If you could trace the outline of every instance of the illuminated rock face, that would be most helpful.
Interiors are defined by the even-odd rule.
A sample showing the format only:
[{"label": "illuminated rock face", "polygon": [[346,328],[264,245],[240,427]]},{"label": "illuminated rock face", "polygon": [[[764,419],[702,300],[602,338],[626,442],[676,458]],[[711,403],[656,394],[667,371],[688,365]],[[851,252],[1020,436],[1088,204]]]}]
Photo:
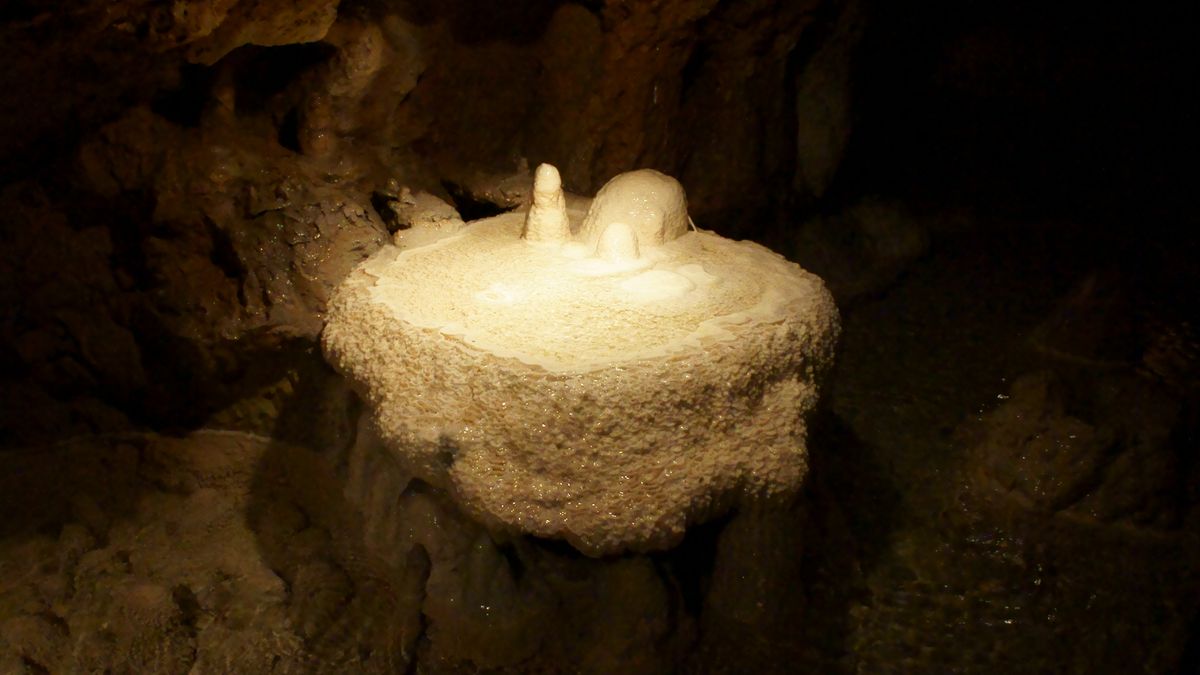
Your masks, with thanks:
[{"label": "illuminated rock face", "polygon": [[419,247],[388,247],[361,265],[336,292],[323,340],[327,358],[362,390],[386,444],[417,476],[448,491],[468,513],[491,527],[565,539],[589,555],[664,548],[678,542],[687,526],[746,501],[786,499],[800,487],[806,472],[806,418],[817,402],[819,381],[831,363],[838,330],[837,310],[820,280],[759,245],[727,240],[710,233],[593,217],[630,211],[613,190],[602,203],[598,197],[585,220],[597,230],[594,238],[577,222],[568,241],[529,240],[525,215],[514,213],[478,221],[449,236],[420,239]]}]

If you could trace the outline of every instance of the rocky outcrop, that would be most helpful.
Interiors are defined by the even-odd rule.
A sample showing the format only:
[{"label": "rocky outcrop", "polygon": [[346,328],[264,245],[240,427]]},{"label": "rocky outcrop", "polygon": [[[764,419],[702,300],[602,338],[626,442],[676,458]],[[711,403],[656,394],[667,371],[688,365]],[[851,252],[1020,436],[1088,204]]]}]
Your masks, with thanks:
[{"label": "rocky outcrop", "polygon": [[185,37],[181,42],[189,43],[188,60],[211,65],[234,49],[244,45],[274,46],[318,41],[324,38],[338,15],[338,0],[302,0],[298,2],[282,3],[257,0],[195,0],[174,4],[171,15],[183,29]]},{"label": "rocky outcrop", "polygon": [[0,586],[0,667],[9,672],[111,669],[152,673],[186,670],[311,673],[342,669],[368,673],[445,672],[492,668],[522,672],[661,673],[681,654],[689,620],[675,613],[677,591],[646,557],[600,563],[520,540],[498,541],[465,518],[437,492],[414,482],[363,436],[351,447],[342,441],[319,452],[250,435],[204,432],[181,438],[135,435],[78,442],[17,458],[0,481],[0,511],[29,517],[4,523],[0,543],[0,569],[11,581]]},{"label": "rocky outcrop", "polygon": [[[87,324],[122,326],[124,339],[105,340],[107,356],[71,354],[70,360],[110,362],[96,367],[116,409],[141,408],[134,417],[158,419],[177,403],[165,391],[182,385],[198,409],[192,421],[227,403],[232,382],[246,378],[248,357],[287,341],[310,341],[320,332],[327,293],[352,264],[385,241],[386,233],[433,214],[420,200],[488,200],[507,208],[528,199],[528,183],[504,179],[545,158],[561,165],[565,188],[589,193],[616,173],[642,165],[680,171],[696,218],[732,228],[765,219],[770,203],[797,186],[785,177],[796,170],[795,129],[825,125],[818,116],[797,120],[795,75],[811,53],[821,77],[805,77],[803,100],[844,101],[848,57],[857,14],[830,0],[797,4],[758,0],[723,3],[693,0],[612,3],[598,9],[571,3],[480,10],[469,3],[374,5],[311,0],[283,5],[265,0],[192,0],[164,6],[132,1],[82,4],[74,14],[17,9],[0,24],[4,89],[22,92],[21,104],[0,108],[0,165],[18,170],[32,153],[41,153],[45,175],[24,189],[41,193],[38,218],[65,220],[68,230],[108,240],[107,249],[80,250],[114,290],[86,306]],[[8,340],[24,340],[20,368],[42,372],[55,348],[34,346],[50,328],[16,323]],[[820,153],[829,174],[844,134],[844,115]],[[19,261],[4,271],[9,278],[29,273]],[[452,224],[465,203],[436,217]]]},{"label": "rocky outcrop", "polygon": [[5,341],[16,348],[19,369],[31,376],[30,386],[64,396],[92,395],[147,422],[179,424],[201,419],[253,388],[260,356],[292,341],[316,340],[329,290],[351,267],[387,240],[387,232],[365,194],[327,181],[318,168],[280,147],[222,129],[185,130],[140,107],[107,128],[80,150],[77,184],[60,185],[58,196],[32,184],[5,191],[7,209],[28,224],[12,228],[11,258],[4,272],[14,289],[26,289],[6,305]]},{"label": "rocky outcrop", "polygon": [[964,499],[1004,521],[1048,519],[1083,527],[1137,531],[1145,535],[1175,535],[1195,524],[1200,516],[1200,468],[1189,445],[1200,424],[1195,373],[1200,349],[1187,317],[1187,303],[1169,301],[1175,281],[1168,270],[1132,275],[1119,266],[1089,272],[1054,307],[1047,317],[1031,332],[1031,347],[1045,359],[1045,369],[1020,376],[995,408],[961,430],[961,439],[968,448]]},{"label": "rocky outcrop", "polygon": [[1083,523],[1165,531],[1177,529],[1190,517],[1195,505],[1196,470],[1182,440],[1194,432],[1186,410],[1167,392],[1136,376],[1108,378],[1110,383],[1094,388],[1084,381],[1039,372],[1017,380],[1005,402],[982,419],[970,454],[969,495],[1008,516],[1023,514],[1059,517]]},{"label": "rocky outcrop", "polygon": [[[819,279],[763,247],[689,229],[685,197],[675,180],[651,170],[620,175],[598,194],[587,213],[538,232],[536,210],[475,221],[456,233],[431,231],[424,242],[382,250],[355,269],[336,292],[321,343],[328,361],[359,389],[388,449],[408,471],[444,491],[470,516],[499,531],[565,539],[589,556],[666,549],[681,541],[688,526],[722,514],[733,504],[785,503],[796,495],[807,474],[807,421],[815,410],[824,376],[830,369],[840,324],[834,302]],[[558,190],[562,218],[569,216]]]}]

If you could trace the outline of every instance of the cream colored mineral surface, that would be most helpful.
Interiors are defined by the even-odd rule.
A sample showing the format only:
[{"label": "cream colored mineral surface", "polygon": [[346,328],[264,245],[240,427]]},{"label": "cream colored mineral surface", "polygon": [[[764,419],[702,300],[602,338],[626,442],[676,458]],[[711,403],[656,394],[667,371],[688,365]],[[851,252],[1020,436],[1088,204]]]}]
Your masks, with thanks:
[{"label": "cream colored mineral surface", "polygon": [[688,230],[689,223],[685,193],[678,181],[650,168],[620,174],[601,187],[581,227],[581,235],[584,240],[594,244],[611,222],[623,222],[634,229],[643,245],[658,245],[680,236]]},{"label": "cream colored mineral surface", "polygon": [[[744,501],[785,499],[797,490],[806,474],[806,419],[818,400],[818,383],[831,363],[839,326],[836,308],[820,279],[755,243],[730,241],[709,232],[688,231],[684,194],[672,178],[642,170],[610,181],[582,220],[575,215],[565,242],[552,237],[527,238],[526,214],[512,213],[471,223],[459,233],[417,239],[421,245],[385,248],[357,268],[334,295],[323,340],[328,361],[357,384],[369,405],[386,446],[417,476],[448,491],[469,514],[492,527],[567,540],[589,555],[664,548],[678,542],[687,526]],[[646,194],[647,179],[667,193]]]}]

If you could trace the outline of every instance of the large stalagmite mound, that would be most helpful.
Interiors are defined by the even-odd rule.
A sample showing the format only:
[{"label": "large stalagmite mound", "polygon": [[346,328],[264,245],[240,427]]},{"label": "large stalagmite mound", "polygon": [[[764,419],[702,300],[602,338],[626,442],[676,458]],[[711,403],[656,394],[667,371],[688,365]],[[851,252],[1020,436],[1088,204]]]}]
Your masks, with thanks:
[{"label": "large stalagmite mound", "polygon": [[820,280],[765,248],[699,231],[673,232],[663,245],[623,223],[596,223],[599,207],[612,208],[598,199],[587,222],[605,231],[593,245],[578,223],[558,241],[521,237],[526,218],[518,212],[487,219],[414,247],[388,247],[361,265],[335,294],[323,340],[328,359],[363,389],[387,446],[418,476],[447,490],[470,513],[490,526],[568,540],[589,555],[662,548],[678,542],[687,526],[745,500],[783,498],[794,493],[806,475],[806,416],[816,405],[819,380],[831,362],[838,329],[837,310]]}]

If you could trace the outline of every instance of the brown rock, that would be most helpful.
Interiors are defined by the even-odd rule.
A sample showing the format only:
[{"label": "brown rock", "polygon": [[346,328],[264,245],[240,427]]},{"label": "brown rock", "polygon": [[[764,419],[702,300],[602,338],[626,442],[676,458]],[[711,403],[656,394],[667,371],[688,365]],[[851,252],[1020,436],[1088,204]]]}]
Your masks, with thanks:
[{"label": "brown rock", "polygon": [[1195,508],[1196,477],[1186,470],[1188,463],[1178,439],[1186,436],[1189,422],[1179,401],[1155,385],[1133,375],[1110,374],[1106,383],[1098,386],[1041,372],[1018,379],[1006,401],[982,419],[968,456],[968,496],[973,503],[983,503],[1007,517],[1028,514],[1052,515],[1076,522],[1113,525],[1160,531],[1178,528]]},{"label": "brown rock", "polygon": [[797,77],[796,93],[797,149],[793,186],[802,197],[808,199],[819,198],[824,195],[842,162],[852,127],[852,60],[861,37],[864,23],[863,11],[859,0],[849,0],[840,7],[830,34],[805,64]]},{"label": "brown rock", "polygon": [[[199,39],[189,47],[188,58],[193,62],[211,65],[237,47],[247,44],[267,46],[312,42],[323,38],[337,16],[338,0],[301,0],[283,3],[266,0],[240,0],[231,6],[229,0],[205,1],[185,2],[176,6],[174,14],[196,30],[187,37]],[[191,18],[193,12],[204,18],[197,21]]]}]

